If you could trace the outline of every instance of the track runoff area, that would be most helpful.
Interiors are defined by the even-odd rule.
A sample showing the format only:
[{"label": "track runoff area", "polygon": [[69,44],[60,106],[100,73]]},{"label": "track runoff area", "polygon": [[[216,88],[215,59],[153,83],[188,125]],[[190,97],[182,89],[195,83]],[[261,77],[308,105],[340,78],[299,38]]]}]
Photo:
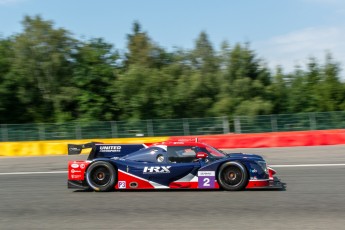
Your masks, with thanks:
[{"label": "track runoff area", "polygon": [[[229,153],[233,152],[252,153],[262,155],[266,160],[269,166],[275,169],[284,168],[307,168],[314,169],[320,167],[345,167],[345,145],[335,145],[331,146],[322,146],[300,147],[260,148],[224,149]],[[50,174],[67,174],[67,161],[75,159],[83,159],[87,158],[87,155],[73,156],[51,156],[29,157],[2,157],[0,163],[0,176],[13,175],[27,175]],[[15,165],[24,163],[25,167],[13,167]]]},{"label": "track runoff area", "polygon": [[[332,164],[294,164],[288,165],[290,164],[284,165],[268,165],[271,167],[275,169],[282,168],[307,167],[334,167],[345,166],[345,163],[339,164],[336,163]],[[42,171],[22,172],[18,171],[20,172],[1,172],[0,175],[26,175],[45,174],[67,174],[67,171]]]},{"label": "track runoff area", "polygon": [[[301,147],[271,148],[253,148],[231,149],[225,149],[225,151],[229,153],[233,152],[252,153],[262,155],[266,160],[269,166],[275,169],[284,168],[308,168],[313,169],[320,167],[345,167],[345,145],[334,145],[332,146],[323,146]],[[50,174],[67,174],[67,161],[75,159],[85,159],[88,155],[72,156],[67,156],[51,156],[29,157],[2,157],[0,163],[0,176],[13,175],[27,175]],[[26,167],[14,167],[14,165],[24,163]]]},{"label": "track runoff area", "polygon": [[179,190],[127,191],[120,191],[107,193],[85,192],[76,191],[67,189],[67,161],[75,159],[85,159],[87,155],[71,156],[14,157],[0,157],[0,229],[142,229],[176,229],[180,228],[187,229],[288,229],[342,229],[345,225],[345,173],[345,145],[333,146],[247,149],[226,149],[227,152],[257,153],[265,157],[270,166],[277,170],[277,175],[287,186],[286,191],[270,191],[262,190],[234,192],[222,191],[183,191]]}]

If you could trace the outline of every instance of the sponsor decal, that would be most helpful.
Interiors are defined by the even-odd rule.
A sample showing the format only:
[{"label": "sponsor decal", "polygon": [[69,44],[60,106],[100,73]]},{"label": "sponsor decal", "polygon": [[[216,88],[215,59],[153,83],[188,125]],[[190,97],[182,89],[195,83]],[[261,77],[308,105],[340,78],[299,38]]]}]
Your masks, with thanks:
[{"label": "sponsor decal", "polygon": [[72,151],[79,151],[81,149],[74,147],[70,147],[69,150]]},{"label": "sponsor decal", "polygon": [[164,156],[162,155],[158,155],[157,160],[159,162],[163,162],[164,160]]},{"label": "sponsor decal", "polygon": [[130,182],[129,186],[132,188],[137,188],[138,187],[138,183],[136,182]]},{"label": "sponsor decal", "polygon": [[153,150],[149,152],[151,153],[149,154],[154,154],[159,150]]},{"label": "sponsor decal", "polygon": [[202,188],[206,189],[215,188],[215,172],[213,171],[199,171],[198,174],[198,188]]},{"label": "sponsor decal", "polygon": [[75,163],[74,163],[70,165],[72,166],[71,167],[75,169],[79,167],[79,165]]},{"label": "sponsor decal", "polygon": [[148,166],[144,167],[143,173],[146,174],[165,173],[170,173],[170,170],[168,170],[172,167],[170,166],[155,166],[147,167]]},{"label": "sponsor decal", "polygon": [[176,141],[183,142],[198,142],[198,138],[181,138],[183,139],[179,139]]},{"label": "sponsor decal", "polygon": [[259,180],[255,175],[254,177],[250,177],[250,180]]},{"label": "sponsor decal", "polygon": [[82,175],[70,175],[70,179],[75,180],[83,180],[83,179]]},{"label": "sponsor decal", "polygon": [[198,174],[198,176],[215,176],[215,172],[213,171],[199,171]]},{"label": "sponsor decal", "polygon": [[121,150],[122,146],[100,146],[100,151],[98,152],[121,152]]},{"label": "sponsor decal", "polygon": [[257,173],[257,170],[255,169],[250,170],[253,172],[251,173]]},{"label": "sponsor decal", "polygon": [[68,179],[71,180],[84,180],[84,173],[85,169],[89,163],[88,161],[69,161],[68,170]]},{"label": "sponsor decal", "polygon": [[118,188],[121,189],[125,189],[126,187],[126,181],[118,181]]},{"label": "sponsor decal", "polygon": [[80,172],[82,171],[73,169],[72,168],[71,173],[82,173]]}]

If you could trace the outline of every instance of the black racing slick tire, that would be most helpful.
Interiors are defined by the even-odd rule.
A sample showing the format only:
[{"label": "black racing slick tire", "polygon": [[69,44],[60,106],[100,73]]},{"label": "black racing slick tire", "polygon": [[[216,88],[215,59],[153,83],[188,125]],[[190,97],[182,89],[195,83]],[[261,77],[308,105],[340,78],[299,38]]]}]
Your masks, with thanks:
[{"label": "black racing slick tire", "polygon": [[247,185],[249,180],[248,179],[248,173],[246,167],[242,164],[238,162],[227,162],[222,165],[219,167],[217,178],[219,183],[221,187],[222,188],[229,191],[239,191],[244,189]]},{"label": "black racing slick tire", "polygon": [[109,191],[114,189],[114,186],[116,182],[117,176],[116,170],[114,168],[109,162],[103,161],[96,161],[89,166],[86,172],[86,180],[89,186],[95,191],[100,192],[104,192]]}]

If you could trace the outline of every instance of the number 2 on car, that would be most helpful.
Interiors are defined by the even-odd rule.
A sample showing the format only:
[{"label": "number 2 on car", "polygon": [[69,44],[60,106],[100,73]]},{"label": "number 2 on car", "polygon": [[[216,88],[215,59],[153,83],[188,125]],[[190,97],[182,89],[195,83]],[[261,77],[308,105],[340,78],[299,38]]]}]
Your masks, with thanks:
[{"label": "number 2 on car", "polygon": [[214,188],[215,186],[215,172],[213,171],[199,171],[198,174],[198,188],[203,188],[207,189],[210,188]]}]

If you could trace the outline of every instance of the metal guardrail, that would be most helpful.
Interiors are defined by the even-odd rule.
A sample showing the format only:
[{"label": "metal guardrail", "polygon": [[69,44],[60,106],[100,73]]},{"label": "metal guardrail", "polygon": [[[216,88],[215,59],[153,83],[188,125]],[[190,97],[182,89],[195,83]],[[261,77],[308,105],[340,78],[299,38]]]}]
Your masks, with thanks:
[{"label": "metal guardrail", "polygon": [[47,140],[87,139],[132,137],[175,136],[222,134],[231,132],[238,133],[251,133],[274,132],[291,131],[314,130],[339,129],[345,128],[345,111],[338,111],[336,112],[322,112],[291,114],[268,115],[254,116],[237,116],[231,120],[227,117],[195,118],[171,119],[159,119],[132,121],[83,122],[55,123],[33,124],[0,124],[0,141],[24,141]]}]

